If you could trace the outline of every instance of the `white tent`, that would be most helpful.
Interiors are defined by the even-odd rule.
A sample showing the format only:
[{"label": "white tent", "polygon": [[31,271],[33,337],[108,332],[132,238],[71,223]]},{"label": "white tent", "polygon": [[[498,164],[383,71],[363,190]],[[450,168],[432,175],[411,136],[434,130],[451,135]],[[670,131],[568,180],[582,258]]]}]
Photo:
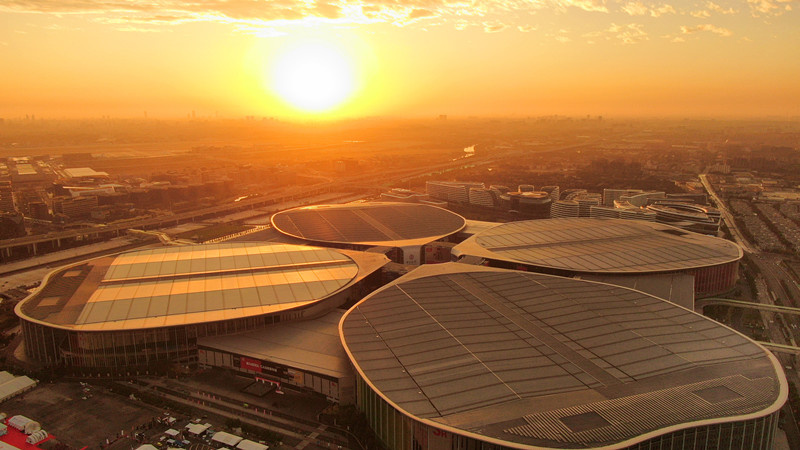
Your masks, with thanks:
[{"label": "white tent", "polygon": [[19,394],[27,391],[36,386],[37,382],[26,376],[15,377],[4,371],[5,372],[0,372],[0,403]]},{"label": "white tent", "polygon": [[269,447],[265,445],[252,441],[245,439],[237,444],[237,449],[242,450],[267,450]]},{"label": "white tent", "polygon": [[176,430],[171,428],[167,430],[164,433],[172,437],[174,437],[178,435],[179,433],[180,432]]},{"label": "white tent", "polygon": [[150,444],[145,444],[135,449],[138,450],[158,450],[158,448]]},{"label": "white tent", "polygon": [[27,434],[30,434],[40,429],[40,425],[35,421],[31,419],[21,415],[15,415],[8,420],[7,424],[16,429]]},{"label": "white tent", "polygon": [[31,444],[36,444],[46,439],[50,435],[44,430],[39,428],[39,430],[29,435],[26,440],[26,443]]},{"label": "white tent", "polygon": [[201,424],[191,423],[193,424],[189,424],[185,427],[187,430],[187,432],[191,434],[196,436],[201,434],[205,432],[210,426],[210,424]]},{"label": "white tent", "polygon": [[219,431],[213,435],[211,440],[222,444],[228,446],[233,447],[237,445],[243,438],[239,436],[233,435],[225,432]]}]

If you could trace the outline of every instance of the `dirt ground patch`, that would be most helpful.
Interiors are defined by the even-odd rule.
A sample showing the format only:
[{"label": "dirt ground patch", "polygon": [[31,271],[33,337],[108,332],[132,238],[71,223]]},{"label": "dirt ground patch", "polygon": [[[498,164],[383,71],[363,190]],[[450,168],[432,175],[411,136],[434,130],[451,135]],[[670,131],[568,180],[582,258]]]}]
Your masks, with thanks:
[{"label": "dirt ground patch", "polygon": [[39,422],[43,428],[52,434],[63,443],[75,448],[89,447],[95,449],[107,440],[114,440],[123,429],[126,434],[134,427],[150,422],[153,417],[163,413],[160,409],[123,398],[100,387],[88,386],[89,392],[83,392],[84,387],[79,382],[59,382],[51,384],[41,384],[21,397],[14,398],[0,405],[0,409],[10,416],[20,414]]}]

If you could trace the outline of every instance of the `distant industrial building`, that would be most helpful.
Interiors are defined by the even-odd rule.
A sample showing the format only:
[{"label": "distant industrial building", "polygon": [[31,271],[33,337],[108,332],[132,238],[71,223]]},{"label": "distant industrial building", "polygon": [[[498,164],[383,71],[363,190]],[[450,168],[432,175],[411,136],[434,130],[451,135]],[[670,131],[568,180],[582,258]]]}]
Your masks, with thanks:
[{"label": "distant industrial building", "polygon": [[380,269],[389,262],[384,255],[305,246],[279,244],[241,243],[159,248],[125,253],[73,264],[50,273],[35,293],[17,304],[15,311],[20,319],[26,357],[43,366],[58,367],[79,375],[112,376],[165,372],[174,365],[197,365],[199,339],[208,345],[207,338],[266,329],[278,323],[320,317],[332,310],[360,299],[362,295],[380,285]]},{"label": "distant industrial building", "polygon": [[429,198],[428,194],[415,192],[411,190],[398,188],[393,188],[387,193],[381,193],[381,201],[392,202],[402,202],[421,203],[428,200]]},{"label": "distant industrial building", "polygon": [[340,324],[341,339],[356,371],[356,403],[385,448],[428,450],[451,449],[722,449],[771,449],[778,424],[779,412],[788,397],[787,381],[778,360],[768,351],[740,333],[693,312],[641,292],[611,285],[530,273],[459,264],[425,265],[371,294],[347,312]]},{"label": "distant industrial building", "polygon": [[382,203],[378,202],[337,205],[321,205],[298,208],[280,212],[272,216],[271,221],[273,227],[282,234],[310,244],[360,250],[383,247],[393,261],[416,266],[425,262],[425,245],[455,234],[465,227],[465,219],[459,215],[445,209],[424,204],[402,203]]},{"label": "distant industrial building", "polygon": [[100,172],[88,167],[82,167],[78,168],[71,168],[63,169],[63,173],[65,178],[78,182],[88,181],[89,182],[104,180],[109,179],[109,174],[106,172]]},{"label": "distant industrial building", "polygon": [[538,272],[570,277],[591,274],[603,274],[606,280],[632,275],[682,273],[694,276],[694,292],[698,298],[721,294],[733,289],[737,277],[739,260],[743,257],[743,250],[734,243],[723,239],[689,232],[666,225],[651,222],[610,219],[553,219],[545,220],[511,222],[490,228],[467,239],[452,249],[454,259],[470,256],[483,259],[489,266]]}]

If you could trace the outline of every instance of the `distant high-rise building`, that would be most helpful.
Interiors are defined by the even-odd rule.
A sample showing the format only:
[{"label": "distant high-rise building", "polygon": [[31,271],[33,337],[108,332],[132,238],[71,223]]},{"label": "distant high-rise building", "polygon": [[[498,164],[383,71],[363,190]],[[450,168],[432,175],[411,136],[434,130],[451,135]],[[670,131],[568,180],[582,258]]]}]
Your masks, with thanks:
[{"label": "distant high-rise building", "polygon": [[14,205],[13,192],[12,185],[10,181],[0,181],[0,213],[12,213],[17,212]]}]

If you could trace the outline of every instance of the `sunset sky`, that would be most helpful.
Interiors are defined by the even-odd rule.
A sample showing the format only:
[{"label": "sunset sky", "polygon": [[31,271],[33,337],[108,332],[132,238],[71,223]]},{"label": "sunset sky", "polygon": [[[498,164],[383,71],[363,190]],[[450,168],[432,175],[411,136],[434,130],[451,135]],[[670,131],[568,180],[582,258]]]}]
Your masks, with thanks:
[{"label": "sunset sky", "polygon": [[0,117],[126,117],[185,117],[194,110],[198,117],[225,117],[334,118],[375,116],[520,116],[554,114],[622,116],[800,116],[800,0],[671,1],[559,0],[341,0],[210,0],[1,0],[0,11]]}]

